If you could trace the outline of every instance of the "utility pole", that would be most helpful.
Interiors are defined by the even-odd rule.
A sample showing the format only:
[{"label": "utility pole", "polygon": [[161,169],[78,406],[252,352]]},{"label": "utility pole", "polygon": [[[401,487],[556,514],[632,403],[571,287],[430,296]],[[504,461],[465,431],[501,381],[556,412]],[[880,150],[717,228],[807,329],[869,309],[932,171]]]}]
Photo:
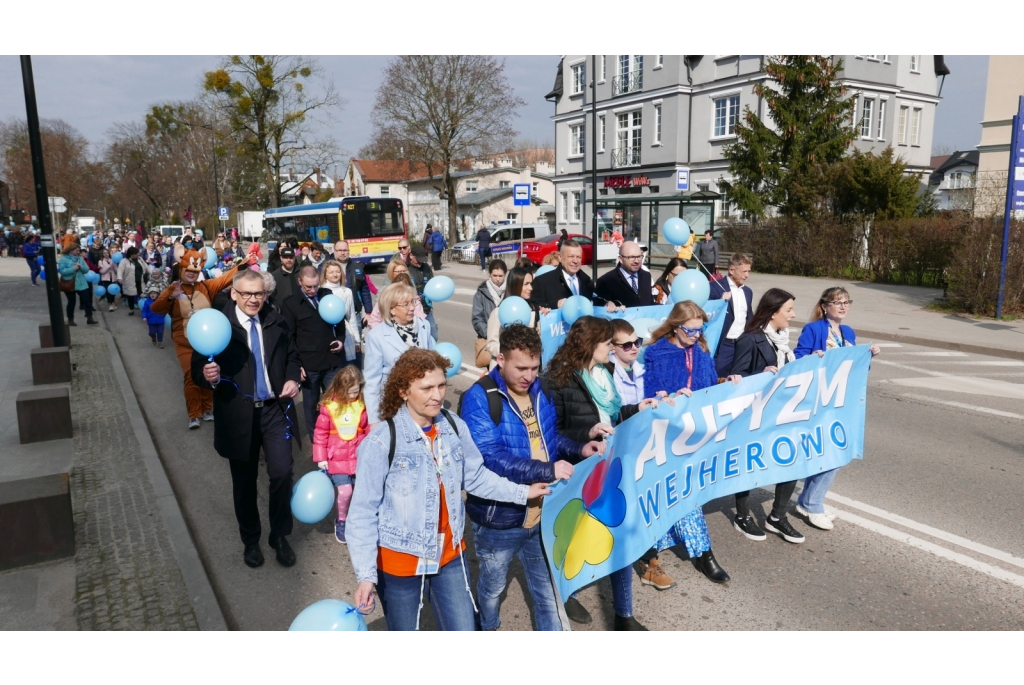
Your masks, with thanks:
[{"label": "utility pole", "polygon": [[21,55],[21,61],[29,140],[32,159],[35,190],[43,256],[46,273],[46,288],[53,344],[56,348],[68,346],[59,290],[54,234],[47,191],[33,73],[30,55]]},{"label": "utility pole", "polygon": [[597,205],[597,131],[598,125],[597,121],[596,68],[596,55],[592,55],[591,64],[591,157],[592,161],[591,178],[592,230],[592,279],[596,282],[598,275],[598,228]]}]

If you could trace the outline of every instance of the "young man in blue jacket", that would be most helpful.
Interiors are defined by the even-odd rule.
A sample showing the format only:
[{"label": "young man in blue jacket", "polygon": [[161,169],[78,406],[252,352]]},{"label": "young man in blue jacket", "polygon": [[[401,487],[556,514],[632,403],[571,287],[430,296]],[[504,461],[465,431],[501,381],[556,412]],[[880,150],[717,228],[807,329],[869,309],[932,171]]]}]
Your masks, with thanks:
[{"label": "young man in blue jacket", "polygon": [[[533,329],[516,323],[502,330],[495,369],[464,393],[459,413],[467,424],[488,469],[516,483],[530,484],[570,478],[573,471],[571,462],[603,452],[603,444],[595,441],[580,445],[557,432],[556,409],[538,377],[541,353],[540,335]],[[505,590],[508,568],[516,555],[524,567],[528,587],[533,598],[537,630],[562,630],[562,623],[541,540],[540,500],[530,500],[524,506],[469,496],[466,505],[467,513],[473,524],[474,540],[480,567],[477,592],[482,630],[496,630],[500,624],[500,595]]]}]

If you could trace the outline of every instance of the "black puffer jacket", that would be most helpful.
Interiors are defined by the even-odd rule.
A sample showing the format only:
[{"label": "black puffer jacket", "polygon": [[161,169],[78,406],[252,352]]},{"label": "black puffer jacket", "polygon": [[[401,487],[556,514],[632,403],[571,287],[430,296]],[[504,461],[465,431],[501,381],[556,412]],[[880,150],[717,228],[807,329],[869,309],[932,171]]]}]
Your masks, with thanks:
[{"label": "black puffer jacket", "polygon": [[[556,387],[553,383],[550,388],[558,418],[558,432],[576,442],[585,443],[590,440],[589,433],[592,427],[601,422],[597,406],[579,376],[574,374],[568,386]],[[619,419],[620,423],[638,412],[638,404],[621,406]]]}]

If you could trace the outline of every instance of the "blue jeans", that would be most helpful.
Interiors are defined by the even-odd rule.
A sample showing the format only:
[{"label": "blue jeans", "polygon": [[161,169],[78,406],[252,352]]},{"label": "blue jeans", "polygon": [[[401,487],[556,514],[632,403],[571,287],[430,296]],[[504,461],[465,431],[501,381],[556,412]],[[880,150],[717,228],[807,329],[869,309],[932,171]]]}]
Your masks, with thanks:
[{"label": "blue jeans", "polygon": [[[609,577],[612,587],[613,599],[613,609],[615,614],[624,617],[629,617],[633,615],[632,606],[632,591],[633,571],[632,564],[611,574]],[[576,593],[570,596],[575,597]]]},{"label": "blue jeans", "polygon": [[819,514],[825,513],[824,500],[839,469],[837,468],[817,474],[805,479],[803,489],[798,499],[798,505],[810,513]]},{"label": "blue jeans", "polygon": [[481,266],[481,270],[486,271],[488,258],[485,254],[486,250],[478,250],[478,254]]},{"label": "blue jeans", "polygon": [[318,404],[323,390],[328,388],[341,367],[320,371],[306,371],[306,380],[301,383],[305,419],[311,442],[312,441],[319,409]]},{"label": "blue jeans", "polygon": [[30,268],[30,275],[32,283],[36,283],[38,277],[41,270],[41,266],[39,265],[36,257],[29,258],[25,258]]},{"label": "blue jeans", "polygon": [[438,573],[433,575],[407,577],[395,576],[379,571],[377,588],[389,631],[409,631],[418,630],[418,618],[421,600],[429,602],[440,631],[476,631],[475,612],[466,576],[459,557],[440,568]]},{"label": "blue jeans", "polygon": [[500,529],[487,528],[474,523],[473,529],[476,552],[479,560],[479,574],[477,592],[480,609],[480,621],[482,630],[496,630],[500,625],[500,595],[505,590],[508,570],[514,555],[524,567],[528,589],[533,599],[536,627],[537,631],[561,631],[562,627],[548,566],[543,550],[539,525],[529,529],[524,528]]}]

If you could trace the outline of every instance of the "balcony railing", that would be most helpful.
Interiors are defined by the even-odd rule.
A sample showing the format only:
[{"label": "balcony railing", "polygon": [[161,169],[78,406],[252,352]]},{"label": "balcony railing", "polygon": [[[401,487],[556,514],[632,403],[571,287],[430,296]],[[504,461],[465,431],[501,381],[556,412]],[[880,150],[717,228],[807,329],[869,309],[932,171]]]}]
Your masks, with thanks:
[{"label": "balcony railing", "polygon": [[632,146],[628,147],[621,147],[617,148],[612,151],[612,167],[617,168],[639,166],[641,163],[641,150],[640,146]]},{"label": "balcony railing", "polygon": [[642,90],[642,71],[633,71],[623,75],[613,77],[612,82],[613,96],[616,96]]}]

